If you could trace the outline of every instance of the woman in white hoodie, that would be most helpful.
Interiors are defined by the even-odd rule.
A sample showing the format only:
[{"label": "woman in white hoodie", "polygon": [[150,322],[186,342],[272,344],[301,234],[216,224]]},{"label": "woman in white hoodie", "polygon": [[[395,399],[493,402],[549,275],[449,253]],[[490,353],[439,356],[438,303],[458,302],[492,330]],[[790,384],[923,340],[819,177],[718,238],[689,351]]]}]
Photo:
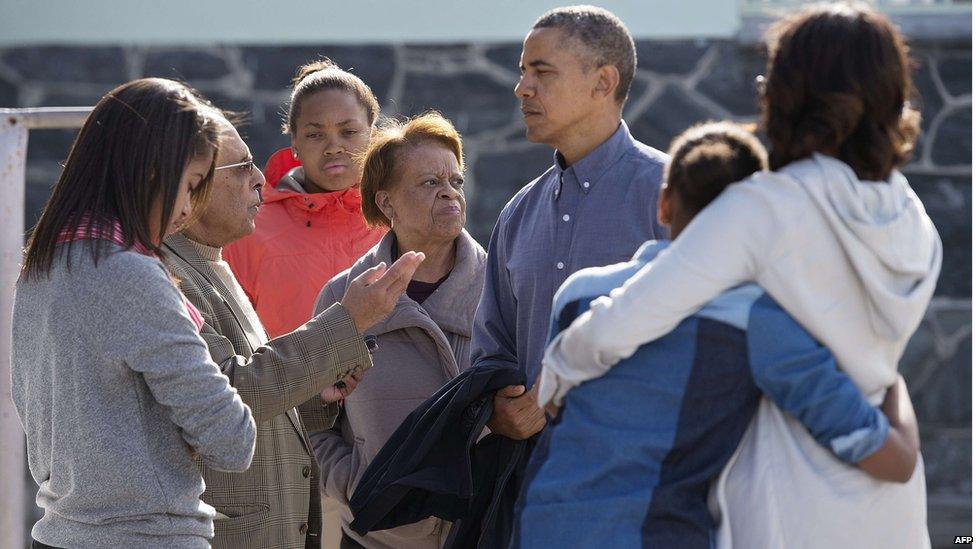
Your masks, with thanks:
[{"label": "woman in white hoodie", "polygon": [[[942,260],[941,241],[919,200],[896,167],[908,159],[918,132],[918,113],[906,106],[911,88],[906,45],[889,21],[875,11],[852,4],[817,6],[781,21],[773,30],[765,86],[761,93],[762,125],[770,141],[771,172],[759,173],[728,189],[692,221],[680,239],[609,297],[599,299],[549,346],[543,364],[539,403],[559,403],[569,388],[599,376],[644,343],[657,339],[722,291],[746,281],[756,281],[833,354],[872,404],[880,403],[886,389],[897,381],[897,363],[924,313],[934,291]],[[927,547],[924,474],[921,459],[907,484],[880,483],[841,463],[819,446],[796,421],[764,402],[745,439],[713,491],[721,516],[720,547]]]}]

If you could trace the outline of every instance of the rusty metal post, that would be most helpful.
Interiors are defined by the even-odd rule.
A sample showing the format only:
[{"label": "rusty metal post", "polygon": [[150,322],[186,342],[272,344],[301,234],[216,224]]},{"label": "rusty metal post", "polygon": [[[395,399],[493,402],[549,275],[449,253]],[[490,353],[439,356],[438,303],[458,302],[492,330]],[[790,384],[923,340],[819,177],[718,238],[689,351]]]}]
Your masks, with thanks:
[{"label": "rusty metal post", "polygon": [[25,211],[26,162],[28,135],[31,129],[77,128],[83,124],[91,107],[69,107],[63,108],[19,109],[0,109],[0,192],[4,198],[0,203],[0,548],[26,548],[27,518],[26,454],[24,432],[15,411],[11,397],[10,371],[14,286],[19,274],[22,257]]},{"label": "rusty metal post", "polygon": [[0,192],[5,198],[0,204],[0,547],[25,547],[26,493],[25,481],[25,441],[22,427],[15,412],[11,398],[10,360],[14,287],[19,272],[24,226],[26,148],[29,129],[20,117],[5,113],[0,120]]}]

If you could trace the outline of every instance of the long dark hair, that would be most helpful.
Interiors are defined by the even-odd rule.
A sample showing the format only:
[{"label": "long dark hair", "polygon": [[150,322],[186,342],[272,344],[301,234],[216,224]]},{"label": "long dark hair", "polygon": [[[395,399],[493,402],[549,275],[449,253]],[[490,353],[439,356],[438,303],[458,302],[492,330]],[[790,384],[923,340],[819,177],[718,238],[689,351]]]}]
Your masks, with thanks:
[{"label": "long dark hair", "polygon": [[[49,274],[62,232],[74,233],[89,220],[86,233],[90,237],[96,231],[95,223],[118,222],[123,234],[125,249],[137,243],[154,252],[159,252],[159,243],[152,238],[154,224],[165,230],[172,216],[183,171],[191,160],[209,155],[213,157],[207,175],[192,194],[191,202],[196,209],[207,197],[217,151],[220,112],[190,88],[175,81],[158,78],[145,78],[123,84],[102,97],[76,137],[61,175],[30,238],[21,274],[24,279]],[[106,248],[106,241],[88,239],[84,241],[91,251],[95,264]],[[160,218],[152,221],[150,212],[156,203],[160,206]]]},{"label": "long dark hair", "polygon": [[907,105],[912,92],[908,49],[895,27],[881,14],[863,5],[837,3],[817,6],[781,20],[771,31],[765,88],[761,94],[762,126],[770,141],[770,167],[774,170],[816,152],[833,156],[848,164],[862,180],[886,180],[893,170],[908,159],[919,132],[919,114]]}]

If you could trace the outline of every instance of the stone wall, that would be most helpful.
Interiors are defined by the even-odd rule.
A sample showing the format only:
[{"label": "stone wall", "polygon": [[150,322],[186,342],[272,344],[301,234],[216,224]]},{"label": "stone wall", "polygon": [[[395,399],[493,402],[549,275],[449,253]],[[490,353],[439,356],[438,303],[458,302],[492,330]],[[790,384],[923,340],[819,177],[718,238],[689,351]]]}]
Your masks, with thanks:
[{"label": "stone wall", "polygon": [[[223,107],[251,113],[251,122],[243,132],[259,162],[288,141],[279,132],[282,106],[288,95],[286,86],[297,65],[324,54],[363,77],[375,89],[386,114],[413,114],[435,107],[453,120],[465,138],[469,192],[469,229],[484,245],[498,213],[510,196],[553,162],[551,150],[525,141],[518,105],[512,93],[518,74],[519,43],[442,46],[382,45],[355,47],[312,45],[301,47],[222,46],[190,49],[131,47],[0,49],[0,106],[92,105],[109,88],[125,80],[148,75],[184,78]],[[936,298],[901,363],[920,417],[929,488],[930,523],[935,547],[949,544],[950,536],[969,533],[971,517],[971,199],[971,56],[969,43],[915,44],[916,78],[925,131],[914,159],[904,170],[937,225],[945,246],[945,260]],[[755,120],[754,76],[763,72],[763,59],[755,47],[730,41],[643,41],[638,43],[639,68],[624,116],[638,139],[664,150],[672,137],[690,124],[709,119]],[[29,150],[28,189],[28,224],[32,224],[49,191],[72,138],[70,132],[45,131],[32,134]]]}]

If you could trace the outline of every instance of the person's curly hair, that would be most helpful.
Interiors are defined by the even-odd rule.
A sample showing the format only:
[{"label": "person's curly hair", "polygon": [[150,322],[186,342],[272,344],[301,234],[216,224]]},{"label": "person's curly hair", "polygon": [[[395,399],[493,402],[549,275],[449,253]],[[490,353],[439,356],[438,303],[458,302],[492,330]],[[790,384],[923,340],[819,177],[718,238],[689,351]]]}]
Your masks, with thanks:
[{"label": "person's curly hair", "polygon": [[775,170],[817,152],[837,158],[848,164],[861,180],[886,180],[892,171],[909,158],[919,132],[920,114],[907,104],[912,91],[908,49],[898,31],[883,15],[861,4],[836,3],[816,6],[781,20],[771,29],[766,77],[760,95],[763,129],[770,142],[770,167]]},{"label": "person's curly hair", "polygon": [[692,126],[677,136],[672,142],[668,152],[670,159],[666,168],[666,187],[677,194],[683,207],[691,214],[696,214],[705,208],[730,185],[746,178],[758,171],[768,170],[767,151],[749,127],[727,121],[717,122],[708,122]]}]

